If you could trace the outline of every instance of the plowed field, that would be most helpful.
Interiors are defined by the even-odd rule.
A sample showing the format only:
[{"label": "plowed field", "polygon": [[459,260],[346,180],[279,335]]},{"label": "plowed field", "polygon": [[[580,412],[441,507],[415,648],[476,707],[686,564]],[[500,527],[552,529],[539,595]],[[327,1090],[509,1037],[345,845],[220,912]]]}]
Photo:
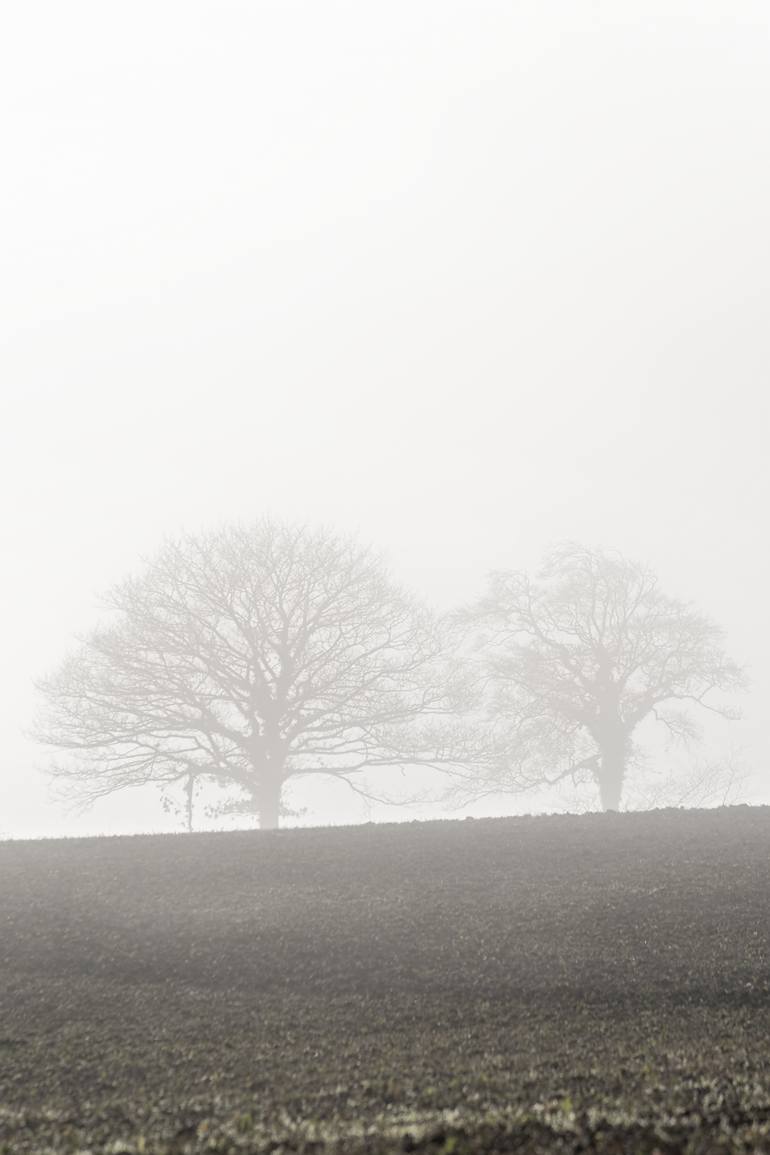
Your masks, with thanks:
[{"label": "plowed field", "polygon": [[183,1152],[206,1151],[425,1152],[770,1151],[770,808],[737,807],[713,811],[476,820],[310,830],[1,843],[0,848],[0,1151]]}]

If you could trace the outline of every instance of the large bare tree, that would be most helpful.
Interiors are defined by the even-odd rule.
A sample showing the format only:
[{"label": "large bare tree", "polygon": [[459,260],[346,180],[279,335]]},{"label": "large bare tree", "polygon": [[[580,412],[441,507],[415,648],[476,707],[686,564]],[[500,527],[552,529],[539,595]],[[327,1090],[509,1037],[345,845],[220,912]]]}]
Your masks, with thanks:
[{"label": "large bare tree", "polygon": [[463,616],[475,641],[476,660],[498,730],[497,753],[485,770],[457,771],[456,784],[460,796],[472,797],[507,789],[516,791],[556,783],[569,778],[595,781],[604,809],[619,809],[625,779],[634,755],[636,734],[643,721],[659,722],[671,739],[688,741],[700,735],[695,710],[709,710],[729,718],[737,712],[718,695],[744,687],[744,673],[724,654],[722,630],[690,606],[661,593],[655,575],[646,567],[609,552],[568,544],[553,552],[536,580],[521,572],[498,572],[491,576],[487,594]]},{"label": "large bare tree", "polygon": [[459,723],[452,721],[457,684],[444,651],[441,630],[432,615],[394,585],[377,557],[349,540],[265,520],[248,527],[233,527],[167,543],[139,576],[123,581],[105,598],[112,620],[93,631],[55,673],[40,684],[45,700],[36,736],[66,752],[50,769],[85,803],[127,787],[153,783],[165,788],[208,779],[235,791],[242,807],[256,813],[263,829],[278,825],[283,785],[294,775],[327,774],[353,785],[352,776],[370,767],[456,764],[465,754]]}]

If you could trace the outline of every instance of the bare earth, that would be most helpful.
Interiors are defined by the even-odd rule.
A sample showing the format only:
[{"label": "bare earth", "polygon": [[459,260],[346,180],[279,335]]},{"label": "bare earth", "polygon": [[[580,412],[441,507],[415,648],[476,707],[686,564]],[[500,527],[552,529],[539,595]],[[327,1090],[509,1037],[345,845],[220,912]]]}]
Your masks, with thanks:
[{"label": "bare earth", "polygon": [[714,811],[464,821],[297,831],[0,843],[0,1151],[174,1152],[200,1151],[489,1152],[770,1152],[770,808],[737,807]]}]

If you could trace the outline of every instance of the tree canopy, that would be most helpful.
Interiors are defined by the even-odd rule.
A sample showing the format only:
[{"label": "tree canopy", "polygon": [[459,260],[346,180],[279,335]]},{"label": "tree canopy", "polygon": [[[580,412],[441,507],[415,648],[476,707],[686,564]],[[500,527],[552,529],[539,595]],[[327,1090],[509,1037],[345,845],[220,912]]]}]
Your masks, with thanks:
[{"label": "tree canopy", "polygon": [[497,572],[491,576],[487,593],[462,616],[473,642],[479,674],[486,688],[487,709],[498,729],[496,754],[485,771],[458,772],[458,785],[470,797],[506,789],[517,790],[588,777],[597,785],[603,807],[617,810],[635,750],[634,738],[643,720],[656,721],[674,740],[697,740],[700,731],[695,712],[706,709],[728,717],[736,715],[734,707],[720,696],[744,687],[744,673],[724,652],[722,630],[693,607],[663,594],[651,569],[610,552],[568,544],[554,551],[535,580],[523,572]]}]

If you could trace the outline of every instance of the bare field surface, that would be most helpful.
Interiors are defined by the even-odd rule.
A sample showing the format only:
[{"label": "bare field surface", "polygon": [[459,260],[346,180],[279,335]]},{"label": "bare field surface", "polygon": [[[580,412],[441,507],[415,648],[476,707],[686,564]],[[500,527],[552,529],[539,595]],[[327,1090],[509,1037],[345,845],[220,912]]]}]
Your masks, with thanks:
[{"label": "bare field surface", "polygon": [[388,1152],[669,1152],[770,1151],[770,808],[737,807],[713,811],[476,820],[330,829],[5,843],[0,845],[0,1152],[71,1151],[146,1153],[207,1151]]}]

